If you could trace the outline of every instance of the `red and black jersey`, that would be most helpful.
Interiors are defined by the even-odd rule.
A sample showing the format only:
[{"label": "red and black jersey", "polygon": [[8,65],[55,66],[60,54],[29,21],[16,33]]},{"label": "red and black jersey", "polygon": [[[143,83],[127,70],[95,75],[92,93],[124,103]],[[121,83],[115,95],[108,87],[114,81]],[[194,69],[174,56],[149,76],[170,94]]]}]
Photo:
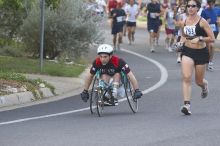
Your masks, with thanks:
[{"label": "red and black jersey", "polygon": [[107,74],[111,76],[112,76],[116,73],[120,73],[122,71],[127,74],[130,72],[130,69],[127,63],[122,59],[116,56],[112,56],[112,57],[109,62],[105,65],[102,65],[102,64],[99,57],[98,57],[95,59],[91,68],[90,71],[91,74],[95,74],[97,70],[99,70],[101,74]]}]

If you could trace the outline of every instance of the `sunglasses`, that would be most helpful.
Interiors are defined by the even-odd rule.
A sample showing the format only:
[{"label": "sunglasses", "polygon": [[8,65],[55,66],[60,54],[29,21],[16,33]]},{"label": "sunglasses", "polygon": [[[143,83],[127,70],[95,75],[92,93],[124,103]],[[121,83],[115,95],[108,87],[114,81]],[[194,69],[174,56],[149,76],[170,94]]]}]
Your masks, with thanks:
[{"label": "sunglasses", "polygon": [[187,8],[193,7],[191,8],[194,8],[198,6],[196,5],[189,5],[188,3]]}]

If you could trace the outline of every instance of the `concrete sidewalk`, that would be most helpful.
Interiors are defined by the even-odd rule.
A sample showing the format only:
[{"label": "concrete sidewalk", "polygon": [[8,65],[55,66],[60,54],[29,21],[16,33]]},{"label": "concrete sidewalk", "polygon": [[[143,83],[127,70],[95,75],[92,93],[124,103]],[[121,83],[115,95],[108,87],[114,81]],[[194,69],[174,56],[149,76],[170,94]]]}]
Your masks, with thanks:
[{"label": "concrete sidewalk", "polygon": [[30,79],[38,79],[38,78],[45,81],[50,84],[54,86],[55,88],[55,93],[58,95],[64,94],[70,92],[74,90],[76,90],[82,87],[83,83],[83,77],[81,77],[82,75],[78,78],[64,77],[60,77],[44,75],[29,74],[25,76]]},{"label": "concrete sidewalk", "polygon": [[21,107],[29,106],[42,103],[45,103],[58,100],[76,95],[81,93],[83,89],[84,81],[85,76],[88,71],[88,69],[86,69],[78,78],[66,77],[60,77],[44,75],[28,74],[24,75],[28,78],[31,79],[39,79],[43,80],[52,85],[55,87],[55,91],[56,95],[55,95],[47,88],[41,88],[41,90],[43,94],[43,96],[41,100],[33,100],[34,97],[32,93],[28,91],[26,92],[22,92],[8,95],[4,96],[0,96],[0,111],[10,110],[13,109]]}]

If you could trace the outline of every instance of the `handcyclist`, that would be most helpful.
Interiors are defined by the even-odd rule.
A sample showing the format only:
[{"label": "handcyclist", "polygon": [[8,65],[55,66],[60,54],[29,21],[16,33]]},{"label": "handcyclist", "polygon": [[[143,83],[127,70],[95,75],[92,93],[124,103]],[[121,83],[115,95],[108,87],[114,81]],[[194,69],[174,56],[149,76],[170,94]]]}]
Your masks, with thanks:
[{"label": "handcyclist", "polygon": [[81,95],[82,100],[86,103],[89,98],[89,95],[88,90],[93,78],[95,74],[99,69],[100,73],[100,77],[107,83],[109,83],[110,79],[113,78],[113,83],[112,81],[113,87],[113,89],[112,94],[114,98],[114,102],[112,103],[112,101],[108,104],[115,104],[115,106],[118,102],[117,95],[117,89],[118,91],[121,76],[120,73],[123,72],[126,74],[132,85],[134,90],[134,98],[136,99],[141,98],[142,94],[142,93],[139,89],[138,83],[134,75],[130,69],[127,63],[122,59],[117,56],[113,55],[113,47],[110,45],[106,44],[102,44],[98,47],[97,52],[98,56],[96,58],[93,63],[91,68],[90,69],[90,74],[89,72],[85,80],[84,89]]}]

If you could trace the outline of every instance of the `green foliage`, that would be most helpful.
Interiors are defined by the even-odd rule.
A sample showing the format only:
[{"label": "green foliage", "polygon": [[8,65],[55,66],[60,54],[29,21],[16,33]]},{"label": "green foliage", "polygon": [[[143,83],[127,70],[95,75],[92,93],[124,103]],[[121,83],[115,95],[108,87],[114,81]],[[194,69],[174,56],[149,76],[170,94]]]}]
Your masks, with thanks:
[{"label": "green foliage", "polygon": [[[82,54],[87,53],[90,46],[94,43],[98,43],[103,41],[103,37],[97,25],[100,21],[100,18],[93,16],[90,11],[86,10],[86,6],[84,4],[81,0],[60,0],[59,6],[55,9],[46,8],[45,13],[45,32],[44,53],[44,57],[49,56],[50,59],[54,59],[55,57],[59,57],[65,54],[69,58],[79,58]],[[34,6],[25,20],[22,26],[20,34],[28,52],[33,53],[33,56],[39,57],[39,48],[40,42],[39,38],[40,34],[40,11],[38,5]]]},{"label": "green foliage", "polygon": [[[5,45],[0,49],[0,54],[5,56],[20,57],[25,56],[25,54],[26,54],[24,49],[23,48],[22,44],[14,41],[7,41],[10,42],[10,45]],[[0,43],[2,42],[4,44],[4,40],[0,39]]]},{"label": "green foliage", "polygon": [[[0,0],[0,19],[1,17],[0,24],[0,47],[3,48],[6,46],[7,49],[5,50],[10,52],[9,55],[11,55],[15,56],[15,52],[13,44],[15,43],[19,43],[17,39],[18,39],[18,36],[17,36],[19,29],[23,22],[23,21],[27,16],[32,6],[36,5],[36,0],[4,0]],[[59,4],[60,0],[45,0],[46,6],[47,7],[53,9],[57,8]],[[0,53],[4,55],[5,55],[5,52],[1,51]],[[38,9],[40,8],[38,4]]]},{"label": "green foliage", "polygon": [[0,71],[0,79],[11,80],[22,82],[26,82],[27,80],[25,76],[21,74],[17,73],[10,72],[6,72]]},{"label": "green foliage", "polygon": [[[25,12],[23,5],[22,6],[23,0],[3,0],[1,1],[0,10],[1,17],[0,26],[0,38],[7,40],[5,42],[7,45],[11,45],[7,43],[14,38],[16,38],[16,35],[19,27],[22,23]],[[0,44],[2,46],[6,44]]]},{"label": "green foliage", "polygon": [[45,0],[46,6],[47,7],[51,7],[49,8],[55,9],[59,6],[60,2],[60,0]]}]

